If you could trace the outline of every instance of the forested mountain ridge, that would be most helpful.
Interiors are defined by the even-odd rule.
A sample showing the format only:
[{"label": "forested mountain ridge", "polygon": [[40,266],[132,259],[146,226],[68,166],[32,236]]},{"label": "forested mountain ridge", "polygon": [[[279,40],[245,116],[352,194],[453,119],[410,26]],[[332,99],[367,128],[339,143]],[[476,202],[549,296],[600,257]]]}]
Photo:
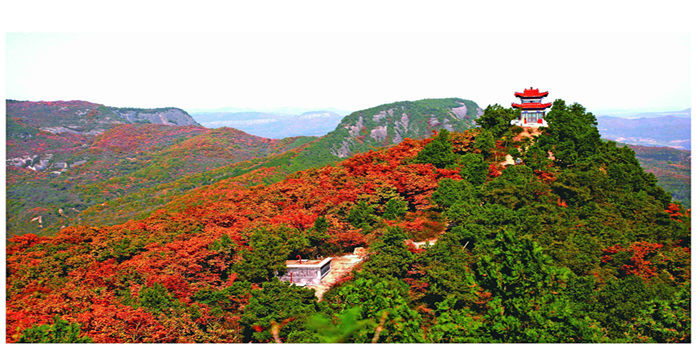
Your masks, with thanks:
[{"label": "forested mountain ridge", "polygon": [[343,119],[336,129],[326,138],[333,141],[330,145],[332,154],[337,157],[344,158],[356,153],[378,147],[400,143],[405,138],[422,139],[431,135],[431,130],[463,131],[476,125],[474,121],[482,112],[478,105],[472,101],[456,98],[444,98],[396,102],[354,112]]},{"label": "forested mountain ridge", "polygon": [[[292,149],[313,139],[312,137],[301,137],[278,140],[257,137],[232,128],[208,129],[198,126],[176,126],[145,124],[117,124],[101,134],[67,141],[59,135],[45,135],[48,140],[57,137],[54,144],[47,145],[45,151],[52,158],[45,160],[45,167],[32,170],[7,164],[7,236],[27,233],[48,234],[55,233],[59,228],[74,224],[84,210],[94,206],[102,206],[107,201],[149,188],[156,188],[162,184],[172,182],[187,176],[193,176],[225,165],[281,152]],[[92,224],[102,224],[115,223],[113,217],[131,218],[135,213],[127,212],[115,212],[110,215],[97,217]],[[73,147],[71,141],[81,142],[80,146]]]},{"label": "forested mountain ridge", "polygon": [[17,136],[30,137],[34,135],[23,130],[16,130],[17,127],[31,128],[35,132],[39,130],[55,134],[68,133],[72,134],[93,135],[99,134],[116,124],[140,123],[183,126],[192,125],[199,125],[188,113],[181,109],[172,107],[147,109],[139,108],[126,108],[110,107],[99,104],[82,101],[53,101],[41,102],[6,100],[6,114],[8,126],[8,136],[13,137]]},{"label": "forested mountain ridge", "polygon": [[[422,141],[407,139],[394,147],[358,154],[335,165],[296,172],[279,183],[243,188],[230,178],[192,191],[144,219],[107,227],[70,226],[52,237],[16,236],[7,245],[7,340],[11,342],[85,341],[106,342],[666,342],[690,342],[690,216],[657,185],[655,177],[643,171],[631,150],[600,139],[594,116],[581,107],[556,100],[548,117],[549,126],[540,136],[524,137],[521,129],[508,125],[516,111],[491,105],[477,121],[482,128],[452,133],[445,131]],[[362,266],[317,300],[311,290],[278,281],[275,275],[285,270],[285,259],[342,254],[362,245],[369,248],[369,256]],[[437,238],[436,245],[419,247],[409,242]],[[513,165],[504,162],[507,155],[523,160]]]},{"label": "forested mountain ridge", "polygon": [[[281,180],[296,171],[334,163],[343,159],[334,154],[333,148],[352,154],[394,143],[406,137],[422,138],[441,127],[463,130],[474,126],[474,118],[482,112],[476,104],[468,100],[450,98],[391,103],[352,113],[331,133],[318,139],[307,137],[283,139],[279,145],[289,145],[272,152],[253,152],[244,157],[220,157],[216,163],[209,160],[186,161],[198,157],[178,156],[190,152],[203,152],[219,133],[230,134],[234,129],[227,128],[213,129],[195,129],[178,140],[178,145],[194,146],[189,150],[175,145],[157,152],[144,153],[150,163],[129,161],[130,154],[119,154],[122,161],[109,167],[116,170],[106,174],[103,166],[99,166],[102,172],[99,178],[92,176],[89,181],[79,181],[80,186],[76,190],[82,201],[79,207],[73,206],[69,214],[60,215],[57,208],[49,207],[42,203],[13,210],[28,213],[21,220],[22,229],[27,233],[49,233],[64,225],[85,224],[100,225],[122,223],[131,218],[143,218],[152,211],[189,190],[228,178],[241,185],[267,184]],[[108,142],[116,142],[132,149],[141,144],[139,133],[129,131],[137,126],[123,126],[118,134],[114,132],[99,136],[89,150],[100,153],[103,147],[110,147]],[[26,210],[36,207],[50,209],[41,212],[53,219],[54,225],[42,225],[31,218],[38,218],[40,214]],[[237,153],[256,147],[240,137],[241,143]],[[21,200],[25,193],[13,192],[13,199]],[[12,227],[12,235],[22,231]],[[203,138],[210,140],[205,143],[199,142]],[[131,170],[126,172],[120,171],[123,167]],[[226,147],[239,147],[228,143]],[[62,184],[57,190],[63,193]]]}]

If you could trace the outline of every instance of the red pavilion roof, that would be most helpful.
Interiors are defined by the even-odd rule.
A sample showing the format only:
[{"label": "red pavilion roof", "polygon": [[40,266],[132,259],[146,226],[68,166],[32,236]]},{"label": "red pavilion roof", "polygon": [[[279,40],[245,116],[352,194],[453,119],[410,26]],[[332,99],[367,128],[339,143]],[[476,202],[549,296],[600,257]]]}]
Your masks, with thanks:
[{"label": "red pavilion roof", "polygon": [[512,107],[516,108],[527,109],[543,109],[548,108],[552,106],[552,103],[526,103],[520,104],[512,103]]},{"label": "red pavilion roof", "polygon": [[541,92],[537,89],[533,89],[531,86],[530,89],[525,89],[524,92],[517,92],[514,94],[516,97],[523,98],[540,98],[545,97],[549,94],[548,93],[547,91]]}]

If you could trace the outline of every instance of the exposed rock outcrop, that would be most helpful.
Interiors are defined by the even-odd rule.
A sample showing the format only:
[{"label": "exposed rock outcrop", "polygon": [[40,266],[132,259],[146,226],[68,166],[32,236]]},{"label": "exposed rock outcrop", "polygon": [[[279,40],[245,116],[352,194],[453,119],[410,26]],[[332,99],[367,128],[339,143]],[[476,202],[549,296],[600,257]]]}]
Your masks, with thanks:
[{"label": "exposed rock outcrop", "polygon": [[379,126],[371,130],[370,135],[374,140],[380,141],[385,139],[387,135],[387,126],[385,125],[383,126]]},{"label": "exposed rock outcrop", "polygon": [[150,110],[148,109],[137,109],[115,108],[111,108],[114,112],[131,123],[144,123],[168,125],[186,126],[187,125],[198,125],[188,113],[178,108],[166,108]]},{"label": "exposed rock outcrop", "polygon": [[345,117],[334,132],[328,135],[329,143],[327,147],[332,155],[342,159],[358,152],[399,143],[406,138],[421,139],[431,136],[432,132],[443,128],[452,131],[461,131],[475,127],[474,119],[476,113],[482,110],[473,101],[455,98],[431,99],[415,101],[405,101],[393,103],[355,112]]}]

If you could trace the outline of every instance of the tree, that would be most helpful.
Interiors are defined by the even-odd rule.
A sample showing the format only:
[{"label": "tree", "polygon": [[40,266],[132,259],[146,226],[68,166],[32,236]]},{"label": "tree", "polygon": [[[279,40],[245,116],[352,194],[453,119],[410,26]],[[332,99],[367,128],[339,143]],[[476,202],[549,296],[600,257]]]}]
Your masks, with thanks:
[{"label": "tree", "polygon": [[409,305],[408,286],[401,281],[391,277],[367,273],[363,273],[361,277],[343,285],[332,295],[332,304],[340,306],[335,313],[336,317],[340,317],[347,310],[359,308],[359,319],[367,326],[356,329],[349,340],[363,343],[374,342],[409,342],[413,343],[425,341],[421,327],[421,315]]},{"label": "tree", "polygon": [[455,164],[457,157],[455,153],[453,153],[452,144],[450,141],[450,135],[448,131],[444,129],[441,129],[437,136],[419,152],[415,159],[416,163],[428,163],[433,165],[438,168],[447,168]]},{"label": "tree", "polygon": [[55,322],[50,325],[40,325],[25,329],[22,333],[18,341],[21,343],[92,343],[92,339],[88,337],[80,337],[80,324],[76,323],[70,323],[62,319],[58,316],[54,316],[53,321]]},{"label": "tree", "polygon": [[140,304],[150,311],[156,314],[164,312],[174,307],[178,306],[177,300],[171,296],[167,289],[161,283],[154,283],[151,287],[147,287],[142,289],[139,294],[139,300]]},{"label": "tree", "polygon": [[439,303],[436,311],[438,315],[434,326],[430,330],[429,337],[430,342],[449,343],[480,343],[492,341],[483,331],[482,327],[484,327],[482,319],[478,314],[466,308],[455,308],[456,298],[449,298]]},{"label": "tree", "polygon": [[326,216],[318,216],[314,222],[314,227],[313,227],[317,232],[322,233],[326,233],[330,225],[329,226],[328,220],[324,217]]},{"label": "tree", "polygon": [[382,217],[389,220],[396,220],[402,218],[408,210],[408,202],[399,199],[391,198],[385,205],[384,212],[382,213]]},{"label": "tree", "polygon": [[433,202],[443,209],[449,208],[457,203],[463,203],[471,204],[475,203],[477,194],[475,188],[470,182],[462,180],[442,179],[438,184],[437,190],[433,193],[432,198]]},{"label": "tree", "polygon": [[584,107],[576,103],[568,107],[563,100],[559,99],[554,101],[551,111],[547,115],[548,127],[543,135],[538,138],[537,142],[544,150],[552,152],[555,158],[555,163],[562,167],[569,167],[574,165],[577,160],[594,156],[598,151],[602,144],[597,127],[597,122],[595,116],[591,113],[586,111]]},{"label": "tree", "polygon": [[484,161],[484,157],[480,154],[472,153],[468,153],[459,158],[458,164],[461,168],[460,175],[475,186],[481,185],[487,180],[488,167],[488,163]]},{"label": "tree", "polygon": [[[309,315],[317,311],[316,299],[313,290],[289,284],[275,279],[269,282],[262,283],[261,288],[252,290],[250,299],[241,316],[241,324],[244,328],[244,341],[251,341],[264,342],[272,340],[273,332],[278,332],[278,336],[284,339],[292,330],[303,327]],[[280,328],[275,329],[275,325]]]},{"label": "tree", "polygon": [[484,130],[489,131],[494,137],[499,138],[510,128],[510,121],[518,118],[519,114],[518,109],[509,108],[505,108],[497,104],[493,105],[490,105],[485,109],[483,114],[478,118],[476,119],[476,123]]},{"label": "tree", "polygon": [[375,205],[372,205],[364,201],[359,202],[348,212],[347,221],[351,224],[357,228],[361,228],[365,232],[370,231],[372,226],[377,221],[377,217],[375,214]]},{"label": "tree", "polygon": [[286,272],[286,260],[292,251],[289,246],[285,244],[285,235],[278,234],[285,230],[258,229],[253,231],[248,238],[248,244],[252,250],[241,250],[242,262],[234,266],[234,271],[242,278],[251,282],[258,283],[272,280],[278,275]]},{"label": "tree", "polygon": [[289,342],[311,343],[309,342],[330,343],[342,343],[350,341],[354,333],[363,332],[368,328],[369,320],[361,320],[361,307],[353,307],[336,314],[337,322],[323,313],[317,313],[313,315],[308,319],[306,327],[307,329],[290,333],[289,338]]},{"label": "tree", "polygon": [[494,135],[488,130],[484,128],[475,138],[474,145],[475,149],[479,151],[483,156],[484,158],[488,158],[493,152],[493,148],[495,147],[495,142]]},{"label": "tree", "polygon": [[598,341],[601,335],[596,332],[597,326],[593,321],[575,314],[573,305],[562,295],[563,287],[572,274],[568,269],[555,266],[551,260],[534,241],[525,237],[517,237],[509,230],[502,230],[497,235],[488,253],[482,255],[475,267],[479,284],[493,296],[484,323],[494,340],[510,342],[567,342]]},{"label": "tree", "polygon": [[537,143],[536,143],[527,148],[523,157],[523,162],[527,165],[533,169],[540,170],[547,170],[552,163],[548,156],[547,152]]},{"label": "tree", "polygon": [[370,251],[373,255],[373,258],[366,262],[363,266],[363,271],[379,276],[389,276],[402,277],[408,269],[414,258],[414,254],[409,251],[405,243],[408,238],[404,231],[400,227],[392,226],[385,229],[381,237],[370,245]]},{"label": "tree", "polygon": [[485,198],[491,203],[495,203],[516,210],[526,205],[542,200],[547,190],[547,186],[538,180],[531,169],[525,165],[514,165],[505,169],[502,173],[502,175],[486,184],[483,191]]}]

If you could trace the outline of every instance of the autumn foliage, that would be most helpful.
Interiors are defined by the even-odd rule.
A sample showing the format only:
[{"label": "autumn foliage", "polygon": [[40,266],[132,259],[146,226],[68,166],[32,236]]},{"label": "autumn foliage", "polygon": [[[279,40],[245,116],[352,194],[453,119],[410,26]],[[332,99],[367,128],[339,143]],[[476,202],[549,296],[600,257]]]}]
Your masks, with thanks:
[{"label": "autumn foliage", "polygon": [[[549,127],[525,150],[515,148],[506,119],[517,111],[489,106],[485,114],[499,130],[472,138],[470,133],[454,135],[443,132],[421,141],[406,139],[394,147],[362,153],[332,165],[295,172],[276,182],[268,177],[285,175],[295,155],[275,158],[274,166],[256,168],[256,162],[245,163],[249,171],[187,191],[144,218],[110,226],[84,225],[66,227],[53,236],[17,235],[7,241],[6,342],[66,341],[121,342],[547,342],[690,342],[690,218],[687,211],[656,185],[654,176],[644,173],[629,150],[599,140],[593,118],[580,106],[556,101]],[[367,249],[366,259],[338,278],[319,302],[312,289],[280,282],[276,277],[286,269],[285,260],[300,257],[311,259],[351,253],[360,246]],[[208,131],[167,150],[201,149],[207,158],[227,149],[225,136],[207,140]],[[505,151],[523,156],[521,164],[500,166]],[[109,179],[100,190],[115,191],[119,182]],[[44,206],[32,206],[32,214],[49,212]],[[128,151],[104,138],[114,152]],[[275,143],[259,142],[262,149],[275,149]],[[55,337],[55,329],[67,330],[65,336]],[[174,163],[171,169],[185,169]]]},{"label": "autumn foliage", "polygon": [[[56,314],[67,321],[80,323],[84,334],[97,342],[235,341],[237,336],[226,336],[238,326],[238,319],[212,315],[209,306],[197,302],[195,296],[206,289],[222,290],[237,283],[231,268],[242,260],[241,251],[249,248],[247,232],[260,228],[284,225],[301,238],[312,229],[317,218],[323,216],[328,222],[325,241],[328,251],[340,253],[368,243],[365,235],[346,221],[347,211],[359,198],[382,205],[382,192],[390,188],[414,210],[424,211],[432,208],[430,198],[441,178],[459,179],[458,170],[437,169],[430,164],[414,164],[408,160],[416,155],[426,141],[406,141],[386,151],[373,151],[350,158],[336,167],[327,167],[300,172],[279,183],[268,186],[243,187],[232,181],[224,181],[193,191],[142,221],[131,221],[121,225],[95,228],[82,226],[66,228],[53,237],[17,236],[9,239],[7,253],[8,288],[7,341],[16,341],[23,330],[34,325],[50,323]],[[417,212],[397,221],[399,225],[419,235],[437,235],[445,227],[428,214]],[[163,297],[157,304],[145,302],[144,292]],[[230,241],[229,248],[223,249],[220,242],[223,237]],[[214,321],[230,330],[209,328]]]}]

